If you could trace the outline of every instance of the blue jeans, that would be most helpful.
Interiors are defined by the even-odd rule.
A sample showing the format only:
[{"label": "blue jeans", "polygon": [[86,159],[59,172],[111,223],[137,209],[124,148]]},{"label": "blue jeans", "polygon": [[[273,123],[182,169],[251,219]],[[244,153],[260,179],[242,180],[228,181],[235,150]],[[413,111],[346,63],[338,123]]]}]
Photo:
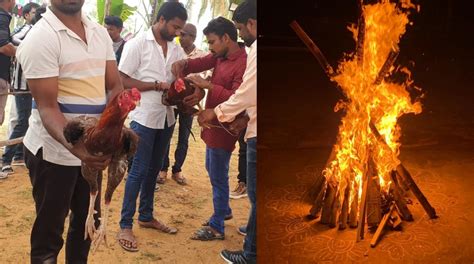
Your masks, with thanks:
[{"label": "blue jeans", "polygon": [[[24,136],[28,128],[28,120],[31,114],[32,104],[32,96],[29,94],[21,94],[19,95],[15,95],[15,101],[17,110],[18,118],[18,122],[14,128],[11,134],[9,139],[13,139]],[[10,165],[14,157],[17,160],[23,160],[23,144],[18,144],[16,145],[8,146],[5,148],[5,152],[2,157],[3,165]]]},{"label": "blue jeans", "polygon": [[[176,173],[181,172],[182,167],[186,158],[188,149],[188,141],[193,121],[193,116],[177,112],[176,113],[176,117],[180,116],[179,117],[179,130],[177,146],[174,154],[175,162],[172,168],[172,173]],[[168,144],[167,153],[166,153],[161,171],[167,171],[169,167],[170,163],[169,156],[170,148],[170,144]]]},{"label": "blue jeans", "polygon": [[256,244],[256,224],[257,226],[256,217],[256,196],[257,182],[256,178],[257,174],[256,168],[257,162],[257,152],[256,148],[257,142],[257,137],[247,139],[247,189],[248,195],[251,205],[251,209],[246,231],[247,231],[244,243],[244,256],[248,259],[256,259],[256,251],[257,253]]},{"label": "blue jeans", "polygon": [[224,223],[224,217],[233,213],[229,205],[229,165],[231,156],[231,152],[225,150],[220,148],[212,148],[206,147],[206,160],[205,165],[209,175],[212,187],[213,199],[214,212],[209,221],[211,227],[223,235],[225,230]]},{"label": "blue jeans", "polygon": [[136,202],[139,192],[140,196],[139,215],[138,220],[145,222],[153,221],[154,193],[157,175],[162,165],[163,158],[165,154],[167,146],[171,138],[174,125],[168,128],[166,123],[164,129],[153,129],[145,127],[134,121],[130,124],[131,129],[136,132],[140,139],[137,150],[133,160],[133,164],[127,178],[121,214],[120,227],[123,229],[131,229],[133,224],[133,219],[136,209]]},{"label": "blue jeans", "polygon": [[238,163],[238,174],[237,179],[238,177],[238,182],[241,183],[241,182],[246,183],[247,181],[247,157],[246,159],[247,153],[247,144],[245,141],[246,128],[241,133],[239,138],[238,140],[239,144]]}]

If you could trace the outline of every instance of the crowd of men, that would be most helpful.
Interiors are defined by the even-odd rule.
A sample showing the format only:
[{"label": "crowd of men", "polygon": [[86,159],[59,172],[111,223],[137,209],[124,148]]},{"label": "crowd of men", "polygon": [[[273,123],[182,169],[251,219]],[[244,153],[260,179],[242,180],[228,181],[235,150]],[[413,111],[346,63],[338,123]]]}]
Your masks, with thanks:
[{"label": "crowd of men", "polygon": [[[130,113],[130,127],[140,138],[136,154],[129,161],[117,240],[121,247],[128,251],[139,251],[138,243],[132,228],[139,198],[138,225],[174,235],[179,231],[154,217],[154,193],[158,184],[165,184],[168,176],[170,144],[175,125],[179,124],[178,138],[170,177],[180,185],[189,184],[182,170],[186,157],[194,115],[163,103],[163,95],[178,78],[183,78],[196,90],[182,101],[184,105],[201,109],[195,114],[202,129],[201,137],[206,146],[205,163],[212,188],[213,202],[213,213],[196,231],[190,239],[205,241],[225,239],[225,221],[234,217],[228,200],[248,196],[251,206],[248,223],[238,228],[239,232],[246,235],[243,250],[223,250],[220,256],[229,263],[256,263],[256,148],[257,140],[256,117],[256,39],[257,33],[256,0],[246,0],[234,11],[232,21],[222,17],[212,19],[203,31],[209,46],[209,53],[198,49],[194,43],[198,31],[194,25],[187,23],[188,15],[183,5],[176,1],[168,1],[162,4],[150,29],[126,41],[121,36],[123,21],[117,17],[109,16],[104,19],[104,28],[82,14],[83,0],[71,2],[60,0],[52,0],[49,8],[28,3],[23,9],[25,25],[11,33],[9,27],[15,0],[0,0],[0,119],[3,123],[7,94],[11,84],[15,91],[22,91],[15,96],[16,121],[11,119],[9,139],[23,137],[24,147],[17,145],[7,147],[4,152],[0,180],[13,173],[12,163],[26,163],[33,187],[36,215],[31,234],[31,263],[55,263],[64,242],[62,238],[66,216],[70,213],[66,245],[66,262],[86,264],[91,240],[84,240],[84,225],[89,203],[89,187],[81,175],[81,162],[98,169],[104,169],[109,161],[107,157],[92,156],[81,144],[72,145],[64,139],[63,129],[68,119],[81,115],[100,116],[111,96],[124,89],[136,88],[142,93],[140,105]],[[229,191],[229,163],[237,142],[239,142],[239,169],[238,184],[234,191]],[[200,103],[205,97],[205,107],[201,108]],[[239,35],[245,45],[238,42]],[[10,73],[12,61],[15,69]]]}]

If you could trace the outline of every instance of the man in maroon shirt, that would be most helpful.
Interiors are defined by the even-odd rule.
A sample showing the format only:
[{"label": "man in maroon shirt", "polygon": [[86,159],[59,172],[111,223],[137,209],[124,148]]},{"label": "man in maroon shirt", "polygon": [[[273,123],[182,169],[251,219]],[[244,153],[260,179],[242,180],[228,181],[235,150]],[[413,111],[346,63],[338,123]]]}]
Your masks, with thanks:
[{"label": "man in maroon shirt", "polygon": [[[240,47],[237,41],[237,31],[233,23],[223,17],[219,17],[210,21],[203,32],[206,36],[211,54],[201,58],[177,61],[172,67],[172,72],[178,77],[213,69],[213,73],[210,82],[198,76],[191,76],[186,78],[197,88],[195,94],[184,99],[185,103],[192,106],[196,105],[204,96],[204,89],[208,90],[205,108],[211,109],[228,100],[242,82],[243,75],[245,71],[247,55],[245,49]],[[232,218],[232,213],[229,203],[229,184],[228,175],[230,158],[238,137],[214,119],[207,128],[202,129],[201,137],[206,144],[206,166],[212,186],[213,196],[214,213],[194,235],[191,239],[200,240],[207,240],[224,239],[224,220]]]}]

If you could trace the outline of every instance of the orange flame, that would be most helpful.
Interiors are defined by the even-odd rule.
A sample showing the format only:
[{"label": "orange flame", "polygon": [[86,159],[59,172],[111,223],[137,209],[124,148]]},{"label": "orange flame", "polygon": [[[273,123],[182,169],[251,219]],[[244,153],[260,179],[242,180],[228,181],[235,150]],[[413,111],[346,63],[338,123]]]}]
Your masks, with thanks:
[{"label": "orange flame", "polygon": [[[375,81],[381,69],[391,52],[398,52],[400,38],[404,34],[409,21],[408,17],[410,10],[419,10],[419,6],[415,6],[408,0],[401,1],[399,6],[386,0],[382,0],[380,3],[363,6],[363,14],[365,18],[365,38],[362,57],[358,58],[355,53],[348,56],[338,66],[337,75],[332,78],[342,89],[347,99],[338,103],[335,107],[335,111],[344,110],[345,114],[339,127],[339,133],[335,148],[336,153],[335,158],[324,170],[323,174],[329,182],[337,182],[339,186],[339,198],[342,204],[345,187],[351,188],[350,205],[355,195],[361,195],[362,179],[366,170],[367,156],[369,149],[377,168],[379,183],[383,190],[387,191],[390,184],[390,173],[400,162],[398,158],[400,143],[400,127],[396,124],[399,117],[408,113],[413,113],[417,114],[421,112],[421,103],[412,101],[406,88],[413,84],[409,70],[405,68],[398,69],[406,74],[407,78],[404,83],[400,84],[384,81],[377,84]],[[390,149],[375,138],[369,127],[370,122],[373,122],[387,143]],[[349,26],[357,43],[358,31],[356,26]],[[392,73],[396,67],[392,66],[388,73]]]}]

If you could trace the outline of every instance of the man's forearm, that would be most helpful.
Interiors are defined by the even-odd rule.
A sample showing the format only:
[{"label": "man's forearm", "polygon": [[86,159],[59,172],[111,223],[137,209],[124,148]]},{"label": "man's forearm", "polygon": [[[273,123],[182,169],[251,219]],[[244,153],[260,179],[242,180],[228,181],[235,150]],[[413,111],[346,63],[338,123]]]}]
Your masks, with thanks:
[{"label": "man's forearm", "polygon": [[130,77],[126,77],[122,76],[122,81],[124,88],[129,89],[133,88],[134,87],[138,89],[140,91],[146,91],[155,90],[155,83],[153,82],[146,82],[140,81]]},{"label": "man's forearm", "polygon": [[16,47],[10,43],[9,43],[5,45],[0,47],[0,53],[1,53],[7,56],[11,57],[15,56],[16,52]]},{"label": "man's forearm", "polygon": [[69,150],[71,146],[66,140],[63,133],[64,128],[66,125],[67,121],[63,114],[60,112],[59,108],[53,108],[48,107],[48,108],[38,108],[40,115],[41,119],[44,126],[47,131],[53,138],[64,146]]},{"label": "man's forearm", "polygon": [[124,86],[123,86],[121,82],[118,82],[111,87],[107,87],[107,104],[117,95],[122,91]]}]

